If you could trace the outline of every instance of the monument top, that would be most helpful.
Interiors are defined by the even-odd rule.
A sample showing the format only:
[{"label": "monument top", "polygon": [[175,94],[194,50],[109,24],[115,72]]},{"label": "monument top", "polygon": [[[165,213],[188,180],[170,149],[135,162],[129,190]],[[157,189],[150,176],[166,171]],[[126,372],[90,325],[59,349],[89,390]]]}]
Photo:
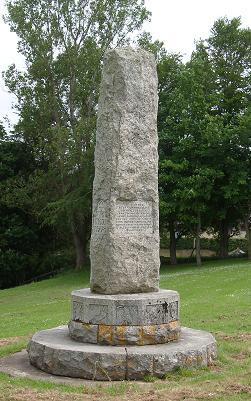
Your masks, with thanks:
[{"label": "monument top", "polygon": [[105,56],[99,103],[95,157],[95,176],[93,188],[93,217],[91,243],[91,287],[92,291],[105,294],[132,293],[158,291],[159,273],[158,173],[157,100],[157,77],[155,60],[153,55],[141,49],[128,48],[109,50]]}]

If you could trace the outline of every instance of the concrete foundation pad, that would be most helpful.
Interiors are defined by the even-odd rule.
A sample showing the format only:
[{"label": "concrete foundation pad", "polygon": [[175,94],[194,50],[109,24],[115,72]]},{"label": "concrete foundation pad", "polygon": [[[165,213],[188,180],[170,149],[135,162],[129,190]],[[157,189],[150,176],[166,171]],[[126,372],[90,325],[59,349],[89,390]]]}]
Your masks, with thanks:
[{"label": "concrete foundation pad", "polygon": [[31,340],[28,347],[28,352],[31,364],[46,372],[54,375],[105,381],[110,380],[138,380],[142,379],[147,375],[153,375],[157,377],[163,377],[166,373],[179,367],[194,367],[209,366],[216,357],[216,343],[214,337],[209,333],[203,331],[186,328],[182,328],[180,340],[166,344],[139,346],[113,346],[86,344],[76,342],[69,337],[67,326],[62,326],[57,328],[42,331],[35,334]]}]

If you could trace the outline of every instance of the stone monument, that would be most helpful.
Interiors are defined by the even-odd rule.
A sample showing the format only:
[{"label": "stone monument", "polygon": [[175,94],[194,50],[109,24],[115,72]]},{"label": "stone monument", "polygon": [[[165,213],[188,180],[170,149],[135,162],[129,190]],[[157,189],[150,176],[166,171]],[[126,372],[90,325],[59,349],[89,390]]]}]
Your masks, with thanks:
[{"label": "stone monument", "polygon": [[99,103],[95,157],[95,176],[93,188],[93,216],[90,252],[91,256],[91,278],[90,289],[72,291],[72,313],[68,328],[64,326],[36,333],[29,343],[28,351],[31,364],[49,373],[66,376],[100,380],[115,380],[142,379],[148,373],[162,378],[165,373],[178,367],[210,365],[216,355],[216,343],[211,333],[180,327],[179,316],[179,294],[175,291],[159,289],[158,151],[157,122],[157,75],[154,57],[147,51],[129,48],[107,51],[104,62],[103,75]]}]

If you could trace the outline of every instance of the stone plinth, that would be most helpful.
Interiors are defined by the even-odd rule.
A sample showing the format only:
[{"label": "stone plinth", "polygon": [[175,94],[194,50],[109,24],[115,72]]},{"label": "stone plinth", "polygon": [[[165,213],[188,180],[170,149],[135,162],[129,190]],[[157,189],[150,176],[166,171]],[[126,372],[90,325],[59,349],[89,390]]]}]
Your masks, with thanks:
[{"label": "stone plinth", "polygon": [[79,343],[71,339],[68,334],[68,330],[66,326],[42,331],[34,335],[29,344],[28,351],[31,364],[48,373],[56,375],[74,377],[97,380],[127,380],[144,379],[145,376],[150,374],[161,378],[168,372],[181,367],[195,367],[210,366],[216,357],[216,346],[215,341],[212,335],[203,331],[195,330],[182,327],[180,340],[168,344],[139,346],[122,346],[114,347],[103,345],[96,345]]},{"label": "stone plinth", "polygon": [[96,140],[95,157],[95,177],[93,187],[93,218],[90,250],[91,262],[91,287],[94,292],[107,294],[153,292],[158,290],[159,284],[159,214],[158,191],[158,166],[157,105],[158,101],[157,92],[157,77],[155,60],[153,55],[141,49],[124,48],[108,51],[104,59],[103,74],[100,94]]},{"label": "stone plinth", "polygon": [[72,291],[72,313],[71,320],[69,324],[69,333],[71,337],[77,341],[110,345],[124,345],[128,344],[143,345],[164,343],[178,339],[180,331],[179,314],[179,295],[176,291],[166,290],[152,293],[107,295],[96,294],[87,289]]},{"label": "stone plinth", "polygon": [[72,320],[79,321],[83,323],[93,324],[116,325],[138,325],[161,324],[179,320],[179,295],[176,291],[168,290],[161,290],[155,293],[127,294],[106,295],[96,294],[90,291],[87,287],[86,289],[77,290],[72,292]]}]

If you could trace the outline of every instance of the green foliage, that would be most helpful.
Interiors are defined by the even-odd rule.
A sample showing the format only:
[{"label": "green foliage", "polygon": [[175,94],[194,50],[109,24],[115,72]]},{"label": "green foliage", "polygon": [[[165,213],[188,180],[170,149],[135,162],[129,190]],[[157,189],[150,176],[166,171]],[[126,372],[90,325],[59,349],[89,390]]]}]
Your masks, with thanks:
[{"label": "green foliage", "polygon": [[230,231],[238,225],[248,212],[250,201],[251,157],[250,112],[251,88],[250,84],[251,70],[250,50],[251,46],[251,30],[242,28],[240,19],[229,20],[225,18],[215,22],[209,38],[205,41],[200,41],[189,62],[183,66],[176,58],[174,68],[169,57],[159,63],[160,96],[159,126],[160,138],[160,213],[162,220],[162,227],[166,228],[170,222],[178,222],[180,227],[176,231],[188,231],[194,235],[196,224],[199,230],[212,226],[220,239],[221,256],[226,255]]},{"label": "green foliage", "polygon": [[[229,241],[229,251],[232,251],[238,248],[242,250],[247,253],[248,246],[247,239],[245,238],[230,238]],[[219,251],[219,242],[217,238],[201,238],[201,248],[204,249],[214,251],[218,253]],[[177,250],[183,250],[185,249],[192,250],[194,246],[194,237],[182,237],[177,240]],[[161,248],[169,248],[170,246],[170,241],[168,236],[166,235],[166,236],[161,238]]]},{"label": "green foliage", "polygon": [[158,40],[157,40],[153,42],[152,35],[148,32],[144,32],[139,36],[138,41],[138,46],[142,48],[149,52],[153,53],[155,57],[157,63],[160,63],[167,55],[167,53],[164,47],[164,43]]},{"label": "green foliage", "polygon": [[46,226],[52,226],[58,236],[65,237],[67,248],[73,237],[77,255],[77,267],[80,268],[86,256],[86,248],[90,234],[91,218],[91,204],[92,184],[94,172],[93,155],[95,139],[96,113],[103,55],[106,49],[128,43],[131,32],[137,32],[150,15],[144,6],[144,0],[100,0],[94,1],[68,0],[47,2],[47,0],[7,0],[8,13],[5,19],[19,38],[18,47],[19,51],[25,58],[27,69],[20,73],[13,64],[5,73],[5,82],[11,93],[15,94],[17,101],[16,108],[19,114],[19,120],[15,128],[15,135],[30,147],[32,154],[41,165],[31,175],[23,190],[27,197],[31,197],[34,215]]},{"label": "green foliage", "polygon": [[26,279],[32,277],[32,274],[34,274],[34,269],[37,270],[38,260],[33,256],[18,252],[11,249],[8,249],[4,251],[0,250],[0,289],[6,288],[24,283]]},{"label": "green foliage", "polygon": [[0,218],[1,222],[0,227],[0,288],[8,287],[20,284],[36,276],[49,271],[50,267],[42,264],[41,261],[43,259],[45,251],[52,250],[51,237],[52,239],[50,230],[41,228],[38,221],[32,216],[31,209],[31,203],[26,193],[23,189],[30,174],[36,166],[36,162],[33,158],[29,148],[22,142],[11,140],[7,138],[0,140]]}]

